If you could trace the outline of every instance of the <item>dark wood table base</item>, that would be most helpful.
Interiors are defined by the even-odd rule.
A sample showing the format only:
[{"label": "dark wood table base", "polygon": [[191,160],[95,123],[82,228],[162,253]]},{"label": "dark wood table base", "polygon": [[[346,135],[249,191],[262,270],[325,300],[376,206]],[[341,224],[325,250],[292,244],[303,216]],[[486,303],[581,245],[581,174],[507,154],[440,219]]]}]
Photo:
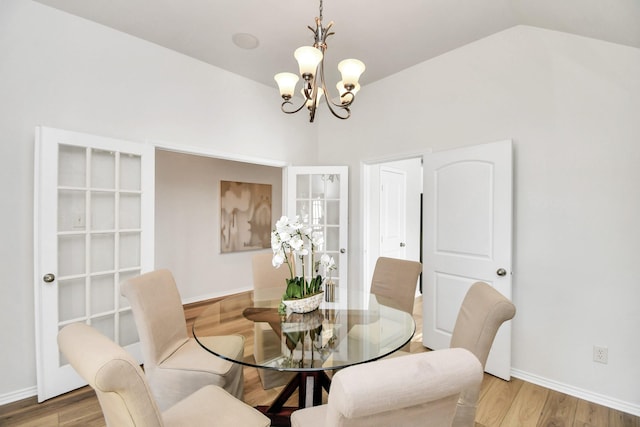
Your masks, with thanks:
[{"label": "dark wood table base", "polygon": [[[292,412],[300,408],[311,406],[322,405],[322,388],[329,392],[331,381],[325,371],[312,371],[310,372],[298,372],[278,395],[273,403],[269,406],[257,406],[256,408],[270,418],[273,426],[284,427],[290,427],[290,417]],[[296,390],[298,390],[298,407],[285,407],[284,405]],[[310,385],[312,389],[312,402],[307,402],[307,391]]]}]

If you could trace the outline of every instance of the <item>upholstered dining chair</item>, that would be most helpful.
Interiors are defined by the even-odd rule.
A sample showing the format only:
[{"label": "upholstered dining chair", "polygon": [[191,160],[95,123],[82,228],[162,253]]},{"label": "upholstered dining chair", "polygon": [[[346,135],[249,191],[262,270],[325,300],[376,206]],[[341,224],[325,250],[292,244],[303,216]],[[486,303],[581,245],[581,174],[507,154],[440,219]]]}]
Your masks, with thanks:
[{"label": "upholstered dining chair", "polygon": [[[422,270],[422,266],[421,262],[385,257],[378,257],[372,278],[370,293],[376,296],[379,303],[404,311],[412,315],[414,306],[417,281]],[[402,355],[406,355],[410,350],[410,342],[398,351],[392,354],[391,357],[396,357]]]},{"label": "upholstered dining chair", "polygon": [[379,302],[406,312],[412,314],[414,305],[417,281],[422,269],[421,262],[385,257],[379,257],[376,262],[372,278],[370,293],[376,295]]},{"label": "upholstered dining chair", "polygon": [[[242,365],[230,362],[207,352],[194,339],[188,336],[186,322],[181,300],[174,278],[170,271],[163,269],[136,276],[121,283],[121,292],[130,302],[139,336],[144,359],[144,368],[152,391],[161,410],[165,410],[207,384],[218,385],[239,399],[243,399],[244,381]],[[225,354],[231,358],[242,357],[244,349],[244,337],[239,335],[202,337],[202,339],[216,342],[215,347],[225,349]]]},{"label": "upholstered dining chair", "polygon": [[[282,294],[286,289],[286,279],[290,278],[290,272],[286,265],[283,265],[278,268],[273,267],[272,263],[273,253],[271,252],[253,254],[252,261],[253,285],[254,289],[275,288],[282,288]],[[263,322],[255,323],[254,330],[254,355],[257,360],[266,360],[272,357],[275,358],[281,356],[281,339],[273,329],[267,324]],[[293,378],[295,374],[273,370],[257,368],[257,370],[264,389],[269,389],[286,384]],[[261,303],[259,296],[255,293],[254,298],[255,307],[259,307]]]},{"label": "upholstered dining chair", "polygon": [[209,425],[233,427],[242,426],[266,427],[270,425],[270,420],[255,409],[240,401],[218,386],[208,385],[187,396],[163,412],[159,410],[142,370],[135,360],[121,347],[93,328],[83,323],[75,323],[66,326],[58,333],[59,348],[71,365],[89,384],[95,391],[102,409],[108,427],[125,427],[200,426]]},{"label": "upholstered dining chair", "polygon": [[467,350],[459,348],[412,354],[404,357],[385,359],[369,363],[348,367],[336,373],[333,377],[327,404],[293,411],[291,418],[292,427],[318,427],[322,426],[343,427],[438,427],[451,426],[455,415],[457,406],[461,404],[459,397],[467,388],[479,388],[483,377],[482,366],[474,355]]},{"label": "upholstered dining chair", "polygon": [[[515,316],[516,309],[514,304],[498,291],[486,283],[482,282],[476,282],[469,288],[461,305],[452,334],[449,348],[463,348],[472,352],[484,368],[495,337],[501,325]],[[455,426],[473,426],[477,403],[479,398],[480,388],[467,388],[459,398],[465,403],[459,407],[455,417]]]}]

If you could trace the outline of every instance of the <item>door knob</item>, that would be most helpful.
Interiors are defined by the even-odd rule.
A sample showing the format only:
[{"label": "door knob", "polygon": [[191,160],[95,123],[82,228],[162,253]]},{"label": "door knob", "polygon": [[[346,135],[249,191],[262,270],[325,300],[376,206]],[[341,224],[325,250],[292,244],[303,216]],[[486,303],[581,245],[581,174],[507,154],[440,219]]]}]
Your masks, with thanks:
[{"label": "door knob", "polygon": [[507,272],[504,268],[499,268],[496,272],[497,275],[500,276],[504,276],[508,273]]},{"label": "door knob", "polygon": [[342,253],[343,255],[346,251],[346,249],[342,248],[340,250],[341,255]]},{"label": "door knob", "polygon": [[55,275],[51,273],[48,273],[43,276],[43,281],[46,283],[52,283],[55,279]]}]

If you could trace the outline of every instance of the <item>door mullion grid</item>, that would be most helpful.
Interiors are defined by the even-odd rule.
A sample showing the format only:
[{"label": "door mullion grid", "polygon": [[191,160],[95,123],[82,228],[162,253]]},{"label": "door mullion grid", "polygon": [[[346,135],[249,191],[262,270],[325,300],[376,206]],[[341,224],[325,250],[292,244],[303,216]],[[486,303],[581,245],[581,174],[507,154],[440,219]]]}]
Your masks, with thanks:
[{"label": "door mullion grid", "polygon": [[86,173],[85,180],[85,313],[88,325],[92,325],[91,312],[91,259],[92,250],[91,241],[92,220],[91,211],[91,201],[92,197],[91,192],[91,188],[92,184],[91,179],[91,170],[93,149],[87,146],[85,159],[86,163],[85,172]]},{"label": "door mullion grid", "polygon": [[120,322],[119,299],[118,295],[119,287],[120,255],[120,196],[121,192],[120,185],[120,163],[121,153],[116,151],[115,156],[115,188],[114,229],[114,279],[113,293],[114,303],[114,339],[116,343],[120,344]]}]

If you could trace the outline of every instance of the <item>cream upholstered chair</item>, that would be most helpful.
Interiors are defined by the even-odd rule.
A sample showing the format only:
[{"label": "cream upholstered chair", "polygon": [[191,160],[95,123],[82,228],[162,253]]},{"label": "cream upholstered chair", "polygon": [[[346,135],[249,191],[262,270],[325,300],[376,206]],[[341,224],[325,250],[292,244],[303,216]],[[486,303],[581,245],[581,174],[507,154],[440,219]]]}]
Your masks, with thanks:
[{"label": "cream upholstered chair", "polygon": [[[164,410],[204,386],[210,384],[220,386],[239,399],[243,398],[244,379],[242,365],[227,361],[206,351],[192,338],[188,337],[186,322],[181,300],[172,274],[167,270],[156,270],[130,279],[121,283],[121,292],[130,302],[140,339],[144,360],[145,373],[152,391],[161,410]],[[225,354],[231,357],[242,357],[244,349],[244,337],[240,335],[202,337],[201,340],[211,341],[213,346],[225,349]]]},{"label": "cream upholstered chair", "polygon": [[[379,257],[376,263],[372,279],[370,293],[376,296],[379,303],[404,311],[412,315],[414,306],[417,281],[422,270],[422,265],[420,262],[386,257]],[[390,357],[395,357],[400,355],[404,355],[410,351],[410,344],[406,344],[400,351],[393,353]]]},{"label": "cream upholstered chair", "polygon": [[291,416],[292,427],[313,427],[317,426],[346,427],[432,427],[451,426],[461,393],[468,388],[479,388],[483,377],[482,367],[476,357],[470,352],[464,349],[447,349],[438,351],[419,353],[397,358],[391,358],[345,368],[334,375],[328,398],[328,404],[297,410]]},{"label": "cream upholstered chair", "polygon": [[121,347],[93,328],[83,323],[76,323],[65,326],[59,333],[58,338],[59,348],[74,368],[89,384],[95,390],[105,418],[107,426],[120,427],[202,426],[209,425],[234,427],[241,426],[250,426],[261,427],[270,425],[270,420],[259,412],[234,397],[219,387],[212,385],[206,386],[187,396],[175,405],[162,412],[158,408],[142,370],[135,360]]},{"label": "cream upholstered chair", "polygon": [[386,257],[378,257],[372,278],[370,293],[376,295],[379,302],[391,307],[399,309],[408,313],[413,314],[413,308],[415,299],[416,287],[418,278],[422,270],[422,266],[420,262]]},{"label": "cream upholstered chair", "polygon": [[[476,282],[469,289],[461,305],[451,338],[450,347],[467,349],[475,355],[484,369],[493,342],[499,328],[504,322],[514,318],[516,310],[514,304],[487,283],[481,282]],[[461,403],[455,417],[455,426],[474,426],[476,406],[479,398],[480,388],[468,388],[461,396]]]},{"label": "cream upholstered chair", "polygon": [[[283,265],[278,268],[273,267],[272,262],[273,252],[256,253],[252,258],[252,263],[253,283],[254,289],[258,289],[280,287],[283,294],[286,289],[286,280],[290,278],[290,273],[288,267]],[[281,339],[269,325],[263,322],[255,323],[254,332],[254,355],[257,360],[267,360],[270,358],[278,358],[281,354]],[[286,384],[294,377],[295,373],[290,373],[267,369],[258,369],[259,376],[264,389],[269,389]],[[261,303],[257,293],[254,297],[255,306],[259,307]]]}]

